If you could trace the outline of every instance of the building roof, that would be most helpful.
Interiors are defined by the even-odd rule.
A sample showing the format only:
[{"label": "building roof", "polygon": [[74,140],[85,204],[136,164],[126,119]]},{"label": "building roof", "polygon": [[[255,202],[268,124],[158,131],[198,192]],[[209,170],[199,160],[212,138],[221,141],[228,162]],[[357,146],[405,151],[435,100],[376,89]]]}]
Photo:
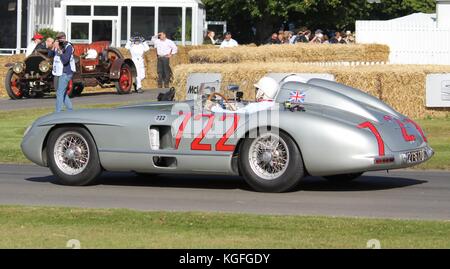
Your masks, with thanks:
[{"label": "building roof", "polygon": [[429,24],[433,24],[433,26],[436,22],[437,18],[436,14],[416,13],[405,16],[397,18],[388,21],[390,22],[409,23],[417,25],[418,24],[422,24],[426,25]]}]

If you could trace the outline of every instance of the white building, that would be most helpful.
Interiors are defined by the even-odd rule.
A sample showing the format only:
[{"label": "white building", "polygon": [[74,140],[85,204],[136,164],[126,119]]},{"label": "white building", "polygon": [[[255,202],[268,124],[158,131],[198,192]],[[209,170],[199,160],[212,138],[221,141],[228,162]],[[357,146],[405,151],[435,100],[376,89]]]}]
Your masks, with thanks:
[{"label": "white building", "polygon": [[441,64],[450,65],[450,0],[437,0],[437,13],[433,14],[416,13],[400,18],[384,21],[356,21],[356,39],[358,43],[372,43],[385,44],[389,46],[391,51],[390,56],[390,62],[394,64]]},{"label": "white building", "polygon": [[52,28],[57,31],[62,31],[66,32],[70,41],[74,43],[88,43],[101,40],[110,40],[113,46],[123,46],[128,38],[134,33],[138,32],[148,39],[162,31],[166,32],[168,36],[180,44],[189,45],[201,44],[203,40],[206,16],[204,6],[200,0],[68,0],[1,0],[0,5],[0,31],[1,35],[0,46],[0,53],[15,53],[26,47],[36,30],[44,28]]}]

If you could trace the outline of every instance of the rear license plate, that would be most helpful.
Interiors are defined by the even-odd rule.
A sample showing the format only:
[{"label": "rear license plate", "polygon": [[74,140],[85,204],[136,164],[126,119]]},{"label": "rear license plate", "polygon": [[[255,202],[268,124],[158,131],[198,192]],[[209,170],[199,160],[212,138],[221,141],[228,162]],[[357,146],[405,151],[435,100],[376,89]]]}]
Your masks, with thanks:
[{"label": "rear license plate", "polygon": [[410,152],[406,154],[407,163],[409,164],[423,162],[427,158],[427,154],[425,150],[419,150],[421,151],[416,151]]}]

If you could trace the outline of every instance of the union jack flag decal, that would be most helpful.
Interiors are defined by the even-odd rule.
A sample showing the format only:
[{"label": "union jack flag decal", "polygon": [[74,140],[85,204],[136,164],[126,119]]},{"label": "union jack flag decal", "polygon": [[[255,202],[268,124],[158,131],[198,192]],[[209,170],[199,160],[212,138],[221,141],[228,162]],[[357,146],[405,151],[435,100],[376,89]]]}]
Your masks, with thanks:
[{"label": "union jack flag decal", "polygon": [[306,94],[299,91],[291,91],[290,95],[289,102],[294,103],[302,103],[302,105],[305,101],[305,98]]}]

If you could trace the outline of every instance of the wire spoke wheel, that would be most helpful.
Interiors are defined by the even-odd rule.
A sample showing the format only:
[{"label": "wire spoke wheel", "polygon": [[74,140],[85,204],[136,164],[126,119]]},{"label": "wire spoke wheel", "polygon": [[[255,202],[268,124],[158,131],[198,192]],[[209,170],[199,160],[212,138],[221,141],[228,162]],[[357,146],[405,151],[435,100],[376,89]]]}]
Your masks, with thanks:
[{"label": "wire spoke wheel", "polygon": [[59,169],[64,173],[68,175],[77,175],[83,172],[86,168],[88,164],[90,156],[89,145],[85,138],[79,134],[74,132],[66,132],[59,136],[55,143],[54,152],[54,159]]},{"label": "wire spoke wheel", "polygon": [[254,173],[262,179],[269,180],[277,179],[286,172],[289,162],[289,150],[285,141],[279,136],[273,133],[267,133],[254,140],[250,146],[249,153],[249,158],[250,166]]}]

